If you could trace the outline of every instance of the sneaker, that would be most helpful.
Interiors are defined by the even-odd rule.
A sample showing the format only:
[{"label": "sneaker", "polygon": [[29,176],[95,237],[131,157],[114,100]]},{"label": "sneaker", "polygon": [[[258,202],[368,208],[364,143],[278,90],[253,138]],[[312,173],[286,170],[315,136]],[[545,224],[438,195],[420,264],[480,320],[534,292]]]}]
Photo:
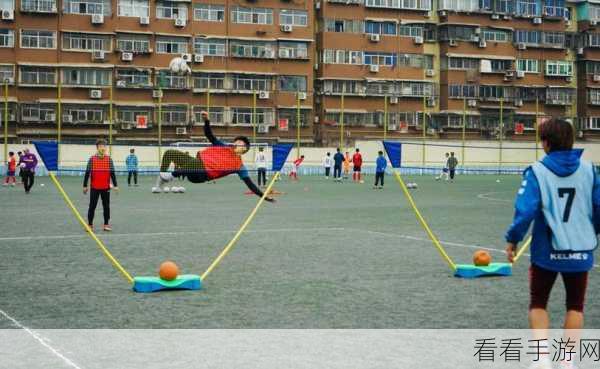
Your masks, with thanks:
[{"label": "sneaker", "polygon": [[93,234],[94,230],[94,226],[92,225],[88,225],[89,229],[89,232],[86,228],[86,232],[87,230],[89,233],[90,230]]},{"label": "sneaker", "polygon": [[112,230],[111,226],[107,224],[106,223],[103,227],[103,231],[107,232],[111,232]]},{"label": "sneaker", "polygon": [[162,191],[160,187],[152,187],[152,193],[161,193]]},{"label": "sneaker", "polygon": [[170,182],[174,179],[173,175],[169,172],[160,172],[160,173],[157,179],[156,186],[162,190],[166,189],[165,188],[165,185]]}]

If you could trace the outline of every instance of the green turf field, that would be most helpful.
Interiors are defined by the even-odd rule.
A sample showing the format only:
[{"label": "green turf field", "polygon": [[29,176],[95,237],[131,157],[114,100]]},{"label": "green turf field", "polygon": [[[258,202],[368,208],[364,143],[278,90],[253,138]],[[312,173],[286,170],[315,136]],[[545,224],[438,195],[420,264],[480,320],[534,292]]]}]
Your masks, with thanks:
[{"label": "green turf field", "polygon": [[[0,310],[32,328],[527,328],[527,257],[516,266],[512,277],[465,280],[454,278],[418,224],[397,184],[387,175],[385,190],[371,190],[372,176],[362,185],[347,183],[339,184],[317,177],[303,177],[299,183],[279,182],[275,188],[286,192],[276,204],[265,204],[234,250],[206,280],[203,291],[176,291],[152,294],[136,294],[82,230],[47,177],[38,178],[31,195],[26,196],[21,189],[0,188],[1,213],[0,218]],[[244,194],[244,184],[234,177],[212,184],[194,185],[186,182],[187,194],[151,194],[149,190],[155,178],[141,177],[141,187],[129,189],[120,177],[121,193],[112,195],[114,233],[99,235],[132,276],[154,275],[160,262],[169,258],[177,262],[184,273],[201,274],[239,227],[258,199]],[[437,182],[431,177],[409,177],[421,187],[412,192],[423,213],[456,262],[467,263],[478,246],[492,249],[492,257],[503,262],[503,234],[512,217],[512,199],[520,180],[517,176],[503,177],[499,184],[494,176],[466,176],[452,184]],[[600,328],[599,276],[592,272],[587,296],[586,327]],[[87,210],[87,198],[81,192],[81,177],[61,177],[61,181],[83,215]],[[550,303],[555,328],[564,310],[562,282],[558,282]],[[0,328],[11,328],[11,322],[0,317]],[[101,208],[97,209],[96,224],[101,224]]]}]

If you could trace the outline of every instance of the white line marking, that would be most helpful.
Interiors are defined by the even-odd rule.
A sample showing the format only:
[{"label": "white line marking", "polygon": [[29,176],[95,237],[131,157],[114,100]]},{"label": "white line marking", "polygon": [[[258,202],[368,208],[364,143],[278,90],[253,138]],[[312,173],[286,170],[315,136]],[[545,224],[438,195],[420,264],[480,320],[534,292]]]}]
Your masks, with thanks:
[{"label": "white line marking", "polygon": [[498,194],[502,192],[487,192],[489,193],[485,193],[479,194],[478,193],[477,198],[491,201],[504,202],[510,203],[514,202],[512,200],[496,198],[495,197],[491,197],[488,195]]},{"label": "white line marking", "polygon": [[7,313],[0,309],[0,315],[4,316],[7,320],[11,321],[13,325],[20,329],[24,330],[27,333],[33,338],[59,358],[66,364],[71,367],[76,369],[80,369],[82,368],[73,362],[73,361],[66,357],[48,343],[49,340],[37,332],[23,325],[15,319],[8,315]]}]

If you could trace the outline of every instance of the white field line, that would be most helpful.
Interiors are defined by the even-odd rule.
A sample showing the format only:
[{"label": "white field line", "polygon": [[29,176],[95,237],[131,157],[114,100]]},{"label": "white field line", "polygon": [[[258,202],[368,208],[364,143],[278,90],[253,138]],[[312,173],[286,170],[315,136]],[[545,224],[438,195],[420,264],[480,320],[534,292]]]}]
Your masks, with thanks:
[{"label": "white field line", "polygon": [[500,192],[487,192],[489,193],[485,193],[479,194],[478,193],[477,198],[492,201],[501,202],[512,203],[513,201],[514,200],[502,199],[489,196],[492,195],[502,193]]}]

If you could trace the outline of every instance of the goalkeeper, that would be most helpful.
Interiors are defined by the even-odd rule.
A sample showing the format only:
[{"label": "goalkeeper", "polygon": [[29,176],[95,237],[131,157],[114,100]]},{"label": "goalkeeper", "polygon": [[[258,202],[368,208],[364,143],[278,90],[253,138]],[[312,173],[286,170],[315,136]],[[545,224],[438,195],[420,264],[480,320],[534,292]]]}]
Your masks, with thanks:
[{"label": "goalkeeper", "polygon": [[[248,188],[259,197],[263,197],[263,192],[254,184],[242,162],[242,155],[249,151],[250,143],[246,137],[242,136],[236,137],[232,145],[228,145],[217,139],[213,134],[207,112],[202,112],[202,117],[204,121],[204,134],[213,145],[198,153],[196,159],[188,154],[175,150],[168,150],[163,154],[159,177],[157,181],[157,187],[156,192],[162,191],[166,183],[172,181],[174,177],[185,175],[190,182],[195,183],[201,183],[211,181],[235,173],[243,180]],[[274,199],[266,196],[265,201],[274,202]],[[174,164],[175,170],[169,171],[170,164]]]}]

